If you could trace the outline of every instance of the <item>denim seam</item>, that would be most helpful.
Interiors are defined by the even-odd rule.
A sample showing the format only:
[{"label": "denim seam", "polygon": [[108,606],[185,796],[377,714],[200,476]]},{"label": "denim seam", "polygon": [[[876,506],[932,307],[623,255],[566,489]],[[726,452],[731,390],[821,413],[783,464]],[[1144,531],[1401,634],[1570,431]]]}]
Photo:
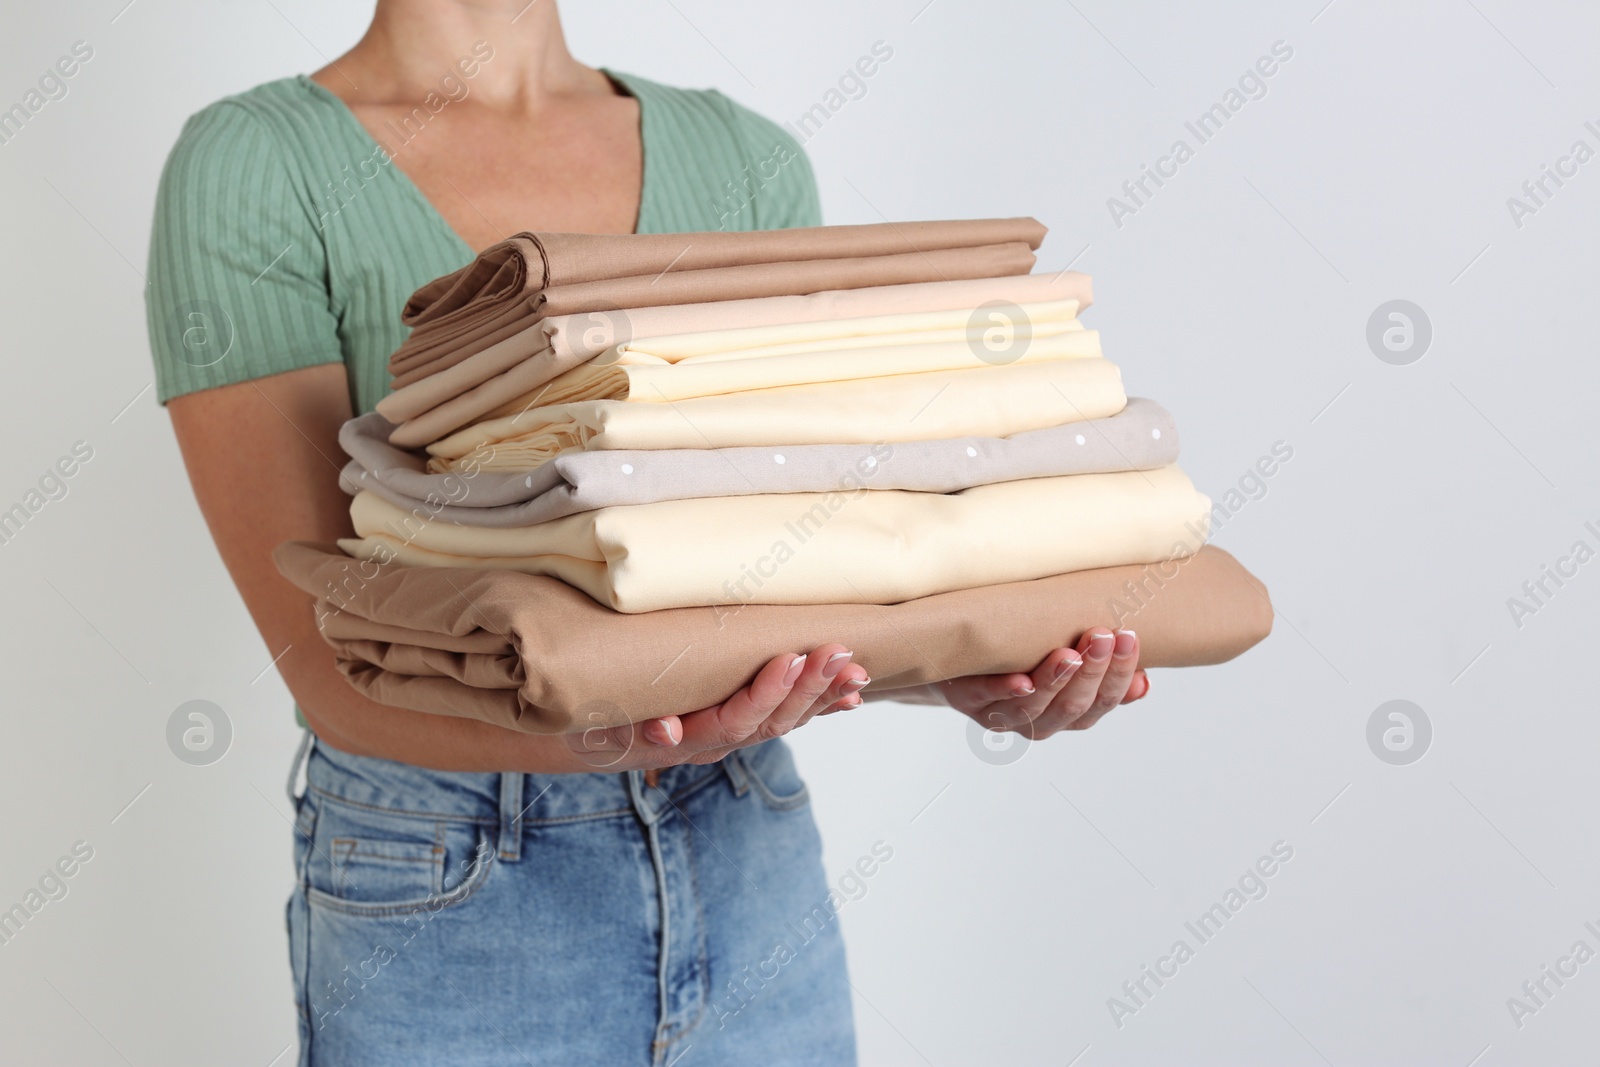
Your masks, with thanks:
[{"label": "denim seam", "polygon": [[[479,816],[431,813],[371,804],[351,799],[308,784],[307,790],[330,802],[354,808],[398,817],[432,821],[436,820],[499,826],[499,816]],[[546,826],[634,815],[632,808],[616,808],[582,814],[539,818],[524,817],[522,821],[525,828],[534,825]],[[689,796],[716,780],[717,774],[713,773],[704,775],[669,795],[669,799],[675,801]]]},{"label": "denim seam", "polygon": [[698,881],[698,866],[695,860],[694,836],[699,830],[681,810],[676,810],[684,827],[685,847],[689,871],[690,884],[697,922],[697,935],[696,956],[701,988],[701,995],[696,1015],[682,1026],[679,1036],[686,1035],[696,1029],[705,1018],[711,993],[709,972],[705,941],[706,924],[702,898]]},{"label": "denim seam", "polygon": [[707,774],[683,787],[671,794],[667,794],[668,801],[676,808],[678,801],[684,799],[705,788],[724,775],[718,774]]},{"label": "denim seam", "polygon": [[769,808],[776,811],[792,811],[805,805],[809,800],[809,786],[803,783],[796,792],[783,796],[778,795],[769,787],[761,773],[755,769],[750,760],[744,760],[742,765],[751,784]]},{"label": "denim seam", "polygon": [[578,815],[560,816],[536,819],[523,819],[524,828],[531,825],[549,826],[623,816],[632,817],[635,813],[632,808],[620,808],[597,812]]},{"label": "denim seam", "polygon": [[448,836],[450,825],[444,820],[439,820],[435,825],[434,851],[438,857],[438,863],[433,873],[434,879],[433,891],[437,894],[443,894],[446,874],[446,864]]},{"label": "denim seam", "polygon": [[[660,1065],[663,1050],[668,1042],[664,1024],[669,1002],[667,980],[670,968],[672,936],[671,895],[667,884],[665,862],[661,847],[659,821],[646,821],[641,810],[637,821],[644,834],[646,850],[656,891],[659,932],[656,967],[657,998],[657,1021],[652,1040],[652,1065]],[[644,796],[641,788],[636,795],[641,802]],[[634,786],[630,781],[630,793]]]},{"label": "denim seam", "polygon": [[[396,903],[365,903],[348,901],[330,895],[307,884],[306,889],[308,903],[326,910],[361,917],[392,917],[415,914],[437,903],[431,910],[437,913],[462,904],[476,894],[488,880],[497,859],[490,858],[485,860],[482,873],[460,885],[448,893]],[[486,855],[492,858],[495,854],[491,848]]]},{"label": "denim seam", "polygon": [[[363,843],[374,844],[401,844],[397,842],[379,842],[363,838],[339,837],[330,840],[330,846],[335,853],[343,852],[346,858],[357,856],[391,862],[435,863],[445,850],[436,842],[432,845],[424,846],[433,854],[427,858],[390,855],[374,852],[359,852],[357,846]],[[349,848],[340,848],[347,844]]]},{"label": "denim seam", "polygon": [[[299,802],[301,811],[297,812],[295,831],[303,834],[306,840],[305,858],[297,872],[298,888],[306,907],[300,918],[304,928],[300,932],[300,957],[296,984],[299,994],[297,1008],[302,1018],[299,1030],[304,1036],[300,1056],[300,1063],[310,1063],[315,1036],[314,1019],[312,1012],[310,978],[312,963],[309,869],[314,848],[314,832],[319,813],[314,805],[307,803],[303,795]],[[302,822],[306,829],[300,830]]]},{"label": "denim seam", "polygon": [[308,790],[329,801],[350,807],[399,817],[412,818],[430,821],[443,820],[481,824],[498,824],[498,817],[446,814],[415,811],[365,803],[323,790],[313,785],[308,785]]},{"label": "denim seam", "polygon": [[[312,786],[310,790],[328,802],[391,816],[430,821],[440,820],[458,823],[470,823],[482,826],[498,826],[500,820],[498,815],[492,817],[420,812],[369,804],[333,794]],[[632,808],[617,808],[575,815],[521,819],[525,828],[531,825],[552,825],[633,815]],[[696,783],[686,789],[696,788],[701,783]]]}]

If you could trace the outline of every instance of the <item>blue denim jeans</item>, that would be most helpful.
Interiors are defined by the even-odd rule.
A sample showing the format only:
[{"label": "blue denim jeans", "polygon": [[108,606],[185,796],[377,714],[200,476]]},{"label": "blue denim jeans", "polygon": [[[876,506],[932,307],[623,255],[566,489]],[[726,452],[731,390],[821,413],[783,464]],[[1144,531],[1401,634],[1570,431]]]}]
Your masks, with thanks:
[{"label": "blue denim jeans", "polygon": [[808,795],[785,744],[775,740],[735,754],[715,765],[670,768],[650,787],[642,773],[565,775],[441,773],[313,745],[299,802],[294,846],[298,884],[287,909],[304,1067],[519,1065],[830,1065],[855,1063],[850,992],[838,919],[830,902]]}]

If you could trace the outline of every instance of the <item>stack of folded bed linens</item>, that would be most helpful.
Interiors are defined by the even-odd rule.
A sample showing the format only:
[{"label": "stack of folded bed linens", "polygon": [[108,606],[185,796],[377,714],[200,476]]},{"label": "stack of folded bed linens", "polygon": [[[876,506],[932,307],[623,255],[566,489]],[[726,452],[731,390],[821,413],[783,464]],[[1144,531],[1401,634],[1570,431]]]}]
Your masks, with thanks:
[{"label": "stack of folded bed linens", "polygon": [[322,628],[352,684],[382,703],[544,733],[614,725],[712,705],[745,683],[773,655],[839,640],[883,690],[969,674],[1025,670],[1093,624],[1136,627],[1146,667],[1204,664],[1232,658],[1266,635],[1272,615],[1265,591],[1230,555],[1205,545],[1210,505],[1176,466],[1178,438],[1169,414],[1153,401],[1125,396],[1119,372],[1077,318],[1092,296],[1085,275],[1028,273],[1045,229],[1030,218],[679,235],[517,235],[414,295],[403,316],[414,332],[390,361],[396,391],[341,432],[356,537],[332,546],[283,545],[279,569],[317,599]]}]

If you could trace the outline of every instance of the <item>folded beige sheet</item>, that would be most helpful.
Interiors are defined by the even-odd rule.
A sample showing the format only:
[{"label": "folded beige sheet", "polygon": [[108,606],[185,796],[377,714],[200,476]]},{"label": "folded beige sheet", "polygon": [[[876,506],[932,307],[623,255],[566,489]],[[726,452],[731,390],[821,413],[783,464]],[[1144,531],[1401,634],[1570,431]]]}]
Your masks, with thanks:
[{"label": "folded beige sheet", "polygon": [[1195,552],[1205,540],[1211,504],[1175,465],[1154,470],[1030,479],[979,486],[951,494],[862,489],[852,493],[766,494],[688,499],[597,509],[526,527],[467,526],[430,520],[366,490],[355,497],[350,511],[358,538],[339,542],[354,557],[450,567],[484,567],[557,577],[616,610],[633,613],[680,607],[737,604],[895,603],[943,592],[1093,568],[1148,562]]},{"label": "folded beige sheet", "polygon": [[613,726],[715,705],[742,687],[776,654],[806,652],[827,642],[843,643],[872,678],[868,691],[893,689],[968,675],[1031,670],[1056,647],[1073,645],[1089,626],[1132,627],[1139,634],[1142,666],[1153,668],[1216,664],[1243,653],[1269,633],[1274,615],[1265,588],[1228,553],[1211,545],[1190,556],[1151,565],[1108,568],[942,594],[890,606],[844,604],[681,609],[632,615],[613,612],[557,580],[495,570],[456,570],[356,561],[324,545],[286,543],[273,553],[281,573],[315,600],[320,626],[350,684],[376,702],[415,711],[472,718],[522,732],[555,733]]},{"label": "folded beige sheet", "polygon": [[469,426],[429,446],[431,472],[529,470],[568,450],[708,448],[915,441],[964,436],[1001,436],[1115,414],[1127,403],[1118,369],[1104,358],[1079,358],[804,385],[651,404],[609,400],[543,407]]}]

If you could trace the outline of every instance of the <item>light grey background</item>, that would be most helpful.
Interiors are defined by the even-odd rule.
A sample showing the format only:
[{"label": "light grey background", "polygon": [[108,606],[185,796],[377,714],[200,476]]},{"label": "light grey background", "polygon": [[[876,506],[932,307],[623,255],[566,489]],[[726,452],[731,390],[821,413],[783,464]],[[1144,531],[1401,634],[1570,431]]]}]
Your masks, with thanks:
[{"label": "light grey background", "polygon": [[[1216,538],[1269,583],[1280,615],[1273,638],[1233,665],[1155,676],[1153,696],[1090,731],[1039,744],[1005,767],[980,761],[954,712],[879,706],[814,724],[795,738],[836,879],[879,839],[895,854],[844,910],[864,1064],[1554,1064],[1594,1059],[1600,961],[1591,961],[1519,1028],[1506,1002],[1600,922],[1600,860],[1592,846],[1597,742],[1592,647],[1600,618],[1600,562],[1590,562],[1518,629],[1505,603],[1600,520],[1591,428],[1597,381],[1593,295],[1600,161],[1591,161],[1519,228],[1505,202],[1600,120],[1594,53],[1600,15],[1591,5],[1474,0],[1192,4],[923,0],[757,5],[726,0],[569,0],[564,16],[578,57],[676,84],[715,87],[781,121],[799,116],[879,39],[894,56],[809,142],[829,223],[1034,213],[1052,228],[1040,265],[1095,274],[1099,300],[1088,316],[1134,392],[1156,397],[1178,416],[1187,471],[1217,499],[1280,440],[1294,453]],[[285,774],[297,739],[287,693],[215,555],[152,390],[140,291],[155,182],[183,118],[223,94],[320,65],[355,41],[371,5],[294,0],[103,0],[9,10],[0,44],[0,105],[10,106],[77,39],[95,56],[0,155],[0,237],[7,385],[0,393],[1,509],[81,439],[95,456],[1,554],[7,719],[0,768],[0,909],[18,901],[56,859],[86,840],[94,856],[0,954],[0,1061],[33,1064],[286,1064],[294,1029],[281,909],[292,882]],[[1294,57],[1135,214],[1115,226],[1107,203],[1279,40]],[[1294,857],[1120,1029],[1106,1002],[1157,958],[1276,841]],[[1409,367],[1381,363],[1365,342],[1368,315],[1391,298],[1417,302],[1433,323],[1432,348]],[[1426,709],[1434,741],[1421,762],[1392,767],[1367,749],[1368,716],[1397,697]],[[225,708],[234,736],[223,760],[195,767],[167,749],[167,717],[195,698]]]}]

